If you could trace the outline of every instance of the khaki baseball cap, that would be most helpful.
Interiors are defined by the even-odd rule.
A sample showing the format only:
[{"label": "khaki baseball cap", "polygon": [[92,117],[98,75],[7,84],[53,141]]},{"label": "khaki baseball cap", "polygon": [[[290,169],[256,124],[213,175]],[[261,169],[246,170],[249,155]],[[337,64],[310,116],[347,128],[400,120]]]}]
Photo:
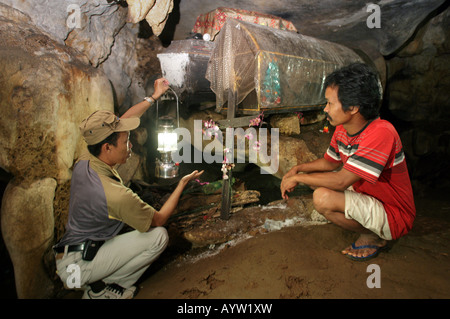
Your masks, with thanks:
[{"label": "khaki baseball cap", "polygon": [[103,110],[100,110],[93,113],[82,122],[79,127],[82,135],[88,145],[94,145],[102,141],[107,137],[113,133],[118,132],[129,131],[137,128],[140,123],[140,119],[137,117],[129,118],[125,118],[121,119],[111,112]]}]

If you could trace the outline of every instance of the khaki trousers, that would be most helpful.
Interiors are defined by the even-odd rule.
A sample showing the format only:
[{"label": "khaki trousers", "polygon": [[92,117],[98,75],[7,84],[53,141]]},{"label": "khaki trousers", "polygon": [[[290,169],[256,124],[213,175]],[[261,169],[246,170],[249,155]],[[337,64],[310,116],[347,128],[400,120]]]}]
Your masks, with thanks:
[{"label": "khaki trousers", "polygon": [[[86,261],[82,259],[82,252],[71,252],[66,254],[61,258],[56,260],[57,272],[66,287],[71,288],[84,288],[91,283],[101,280],[108,284],[115,283],[125,288],[131,287],[141,276],[154,260],[156,260],[166,247],[168,242],[168,237],[167,230],[163,227],[155,227],[144,233],[133,231],[119,235],[105,242],[100,248],[95,257],[92,261]],[[79,287],[74,287],[74,283]]]}]

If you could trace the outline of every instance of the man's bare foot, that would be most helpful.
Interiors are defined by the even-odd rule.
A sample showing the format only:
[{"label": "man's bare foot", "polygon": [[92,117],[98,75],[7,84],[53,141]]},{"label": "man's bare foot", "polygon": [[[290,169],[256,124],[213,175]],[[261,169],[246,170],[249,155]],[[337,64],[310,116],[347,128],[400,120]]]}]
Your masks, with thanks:
[{"label": "man's bare foot", "polygon": [[353,259],[363,260],[369,257],[375,257],[380,248],[386,247],[387,241],[383,239],[372,233],[373,234],[361,234],[355,243],[343,250],[342,253]]}]

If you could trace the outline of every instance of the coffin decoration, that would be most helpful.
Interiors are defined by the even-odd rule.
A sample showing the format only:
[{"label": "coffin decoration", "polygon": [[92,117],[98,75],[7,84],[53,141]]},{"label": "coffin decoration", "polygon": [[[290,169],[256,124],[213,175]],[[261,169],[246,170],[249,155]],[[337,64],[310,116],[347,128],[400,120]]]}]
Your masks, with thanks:
[{"label": "coffin decoration", "polygon": [[228,19],[234,19],[247,22],[266,26],[277,29],[298,32],[292,22],[273,15],[266,14],[258,12],[245,10],[222,7],[221,7],[204,14],[199,15],[196,20],[194,27],[192,30],[193,33],[199,33],[202,35],[209,34],[211,40],[214,41],[216,37]]}]

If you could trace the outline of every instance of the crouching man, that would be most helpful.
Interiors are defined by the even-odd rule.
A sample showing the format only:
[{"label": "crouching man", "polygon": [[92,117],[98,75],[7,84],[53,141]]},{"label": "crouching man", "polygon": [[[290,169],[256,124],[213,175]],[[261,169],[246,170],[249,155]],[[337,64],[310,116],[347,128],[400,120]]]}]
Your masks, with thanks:
[{"label": "crouching man", "polygon": [[357,241],[341,252],[353,260],[366,260],[377,256],[379,252],[387,248],[387,241],[399,238],[407,233],[411,229],[415,216],[415,207],[411,185],[400,138],[392,124],[379,118],[379,111],[381,99],[381,90],[376,73],[366,65],[358,63],[347,66],[328,75],[325,81],[327,105],[324,110],[331,125],[336,127],[329,147],[323,158],[293,167],[282,179],[281,194],[284,199],[300,183],[308,185],[315,189],[313,199],[315,209],[333,223],[346,229],[361,234]]},{"label": "crouching man", "polygon": [[[125,186],[114,167],[118,164],[124,164],[130,156],[132,146],[129,140],[130,131],[137,128],[140,123],[140,118],[144,113],[168,88],[168,81],[162,78],[155,81],[155,90],[152,97],[148,97],[132,107],[120,118],[108,111],[96,111],[81,123],[80,128],[83,136],[88,145],[89,155],[79,160],[74,166],[70,192],[69,215],[65,234],[55,246],[57,272],[64,284],[69,277],[68,267],[79,266],[80,286],[85,289],[83,298],[92,299],[130,299],[136,295],[137,289],[134,284],[151,264],[167,247],[168,235],[164,225],[175,209],[184,188],[188,182],[200,176],[202,172],[195,171],[183,177],[172,194],[159,211],[157,211],[139,198],[135,193]],[[119,234],[125,224],[133,227],[135,231]]]}]

